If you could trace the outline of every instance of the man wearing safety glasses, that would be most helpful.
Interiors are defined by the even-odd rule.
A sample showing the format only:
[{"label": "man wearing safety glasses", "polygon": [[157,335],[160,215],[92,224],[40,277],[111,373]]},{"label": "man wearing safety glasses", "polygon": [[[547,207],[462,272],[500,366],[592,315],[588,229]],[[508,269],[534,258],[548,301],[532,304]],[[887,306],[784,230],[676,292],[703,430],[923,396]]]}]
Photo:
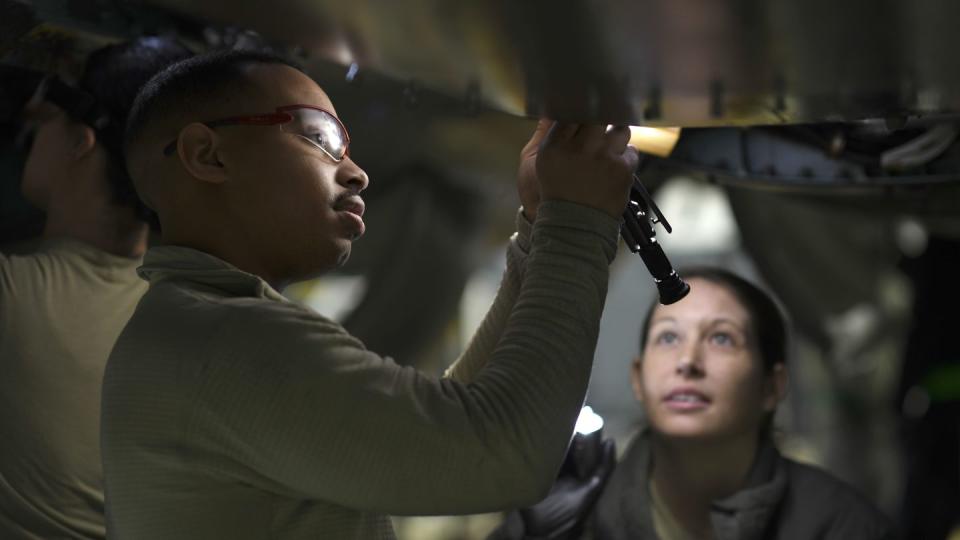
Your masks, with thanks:
[{"label": "man wearing safety glasses", "polygon": [[277,290],[294,281],[316,276],[343,263],[364,231],[362,194],[369,178],[349,156],[349,137],[326,93],[302,72],[272,56],[236,52],[212,54],[179,63],[153,79],[137,99],[127,130],[127,161],[139,192],[159,216],[166,246],[150,249],[139,272],[151,285],[115,346],[104,378],[102,443],[108,498],[108,523],[115,538],[393,538],[389,515],[474,513],[520,506],[539,500],[550,486],[562,459],[585,394],[621,216],[637,157],[627,145],[628,129],[542,122],[521,154],[518,188],[523,206],[507,254],[507,270],[490,311],[463,356],[439,380],[376,355],[337,324],[285,299]]}]

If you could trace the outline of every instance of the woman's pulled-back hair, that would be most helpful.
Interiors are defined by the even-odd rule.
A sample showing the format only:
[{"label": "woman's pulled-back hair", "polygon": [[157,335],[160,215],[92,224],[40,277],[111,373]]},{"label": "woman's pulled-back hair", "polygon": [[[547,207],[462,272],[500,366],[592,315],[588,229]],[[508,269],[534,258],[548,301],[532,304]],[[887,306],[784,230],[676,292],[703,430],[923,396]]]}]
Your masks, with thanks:
[{"label": "woman's pulled-back hair", "polygon": [[131,41],[105,46],[90,54],[78,84],[79,88],[91,94],[95,99],[98,107],[105,115],[105,123],[95,126],[98,141],[106,151],[109,158],[107,169],[108,180],[114,195],[115,203],[135,208],[138,217],[145,220],[149,213],[137,196],[126,168],[123,153],[123,139],[127,117],[138,93],[147,81],[157,73],[173,63],[192,56],[191,52],[174,39],[162,37],[144,37]]}]

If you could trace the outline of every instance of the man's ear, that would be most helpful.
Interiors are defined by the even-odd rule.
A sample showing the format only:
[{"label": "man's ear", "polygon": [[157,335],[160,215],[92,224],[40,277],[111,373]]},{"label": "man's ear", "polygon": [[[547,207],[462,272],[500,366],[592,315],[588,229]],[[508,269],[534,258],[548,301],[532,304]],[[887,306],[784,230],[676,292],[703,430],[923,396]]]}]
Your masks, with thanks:
[{"label": "man's ear", "polygon": [[774,365],[770,373],[766,374],[764,402],[764,409],[770,411],[774,410],[780,402],[786,398],[788,392],[789,378],[788,371],[785,364],[781,362]]},{"label": "man's ear", "polygon": [[635,356],[631,364],[631,383],[635,397],[640,403],[644,403],[643,377],[642,368],[642,356]]},{"label": "man's ear", "polygon": [[221,140],[215,131],[200,123],[195,122],[188,125],[181,130],[177,141],[177,155],[186,170],[196,179],[206,182],[219,184],[227,180],[226,169],[219,159],[218,154],[221,150]]},{"label": "man's ear", "polygon": [[94,149],[96,145],[97,139],[96,133],[93,128],[76,122],[74,132],[74,138],[72,152],[74,159],[81,159],[91,153]]}]

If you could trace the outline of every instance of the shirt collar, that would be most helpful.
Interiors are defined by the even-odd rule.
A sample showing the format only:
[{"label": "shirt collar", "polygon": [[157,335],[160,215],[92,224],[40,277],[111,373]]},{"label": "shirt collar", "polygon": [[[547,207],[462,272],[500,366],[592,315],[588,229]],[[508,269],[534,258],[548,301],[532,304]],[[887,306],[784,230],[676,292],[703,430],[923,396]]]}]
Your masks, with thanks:
[{"label": "shirt collar", "polygon": [[233,296],[252,296],[285,302],[289,301],[261,278],[253,274],[243,271],[215,256],[199,250],[181,246],[166,245],[150,248],[144,256],[143,265],[137,269],[138,275],[152,285],[165,280],[183,281],[219,289]]}]

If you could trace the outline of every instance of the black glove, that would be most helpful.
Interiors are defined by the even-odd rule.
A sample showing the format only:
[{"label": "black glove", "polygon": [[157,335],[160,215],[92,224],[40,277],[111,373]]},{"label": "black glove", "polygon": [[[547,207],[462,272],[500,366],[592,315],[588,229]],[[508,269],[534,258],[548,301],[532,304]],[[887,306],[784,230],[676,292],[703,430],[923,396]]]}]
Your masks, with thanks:
[{"label": "black glove", "polygon": [[504,523],[489,536],[487,540],[571,540],[581,537],[587,519],[600,495],[615,465],[615,445],[611,439],[603,440],[599,430],[587,435],[576,434],[571,444],[557,479],[547,496],[533,506],[509,512]]}]

